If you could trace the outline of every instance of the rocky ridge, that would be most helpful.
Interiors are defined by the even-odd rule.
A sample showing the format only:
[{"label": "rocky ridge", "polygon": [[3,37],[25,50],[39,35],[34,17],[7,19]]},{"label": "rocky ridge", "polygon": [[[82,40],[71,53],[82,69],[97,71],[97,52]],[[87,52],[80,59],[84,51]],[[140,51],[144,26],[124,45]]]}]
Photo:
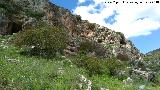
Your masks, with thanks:
[{"label": "rocky ridge", "polygon": [[[54,4],[50,3],[48,3],[44,8],[45,15],[42,20],[46,20],[49,23],[56,26],[63,26],[69,30],[71,36],[74,38],[80,37],[95,41],[96,42],[108,48],[107,51],[108,52],[114,56],[117,57],[122,60],[140,60],[142,59],[138,49],[133,45],[131,41],[127,40],[122,33],[111,30],[106,27],[104,27],[94,23],[90,23],[86,20],[81,20],[81,18],[80,16],[71,14],[72,13],[67,10],[59,7]],[[110,56],[109,54],[108,56]]]},{"label": "rocky ridge", "polygon": [[[110,55],[107,55],[107,57],[111,57],[113,56],[117,57],[122,60],[140,60],[142,59],[138,49],[133,45],[131,41],[127,40],[122,33],[111,30],[106,27],[104,27],[94,23],[90,23],[86,20],[81,20],[81,17],[77,15],[73,15],[70,11],[61,7],[54,5],[56,4],[51,3],[47,0],[42,0],[38,2],[40,3],[33,3],[35,2],[30,0],[26,0],[18,1],[20,0],[15,0],[14,4],[21,3],[17,5],[28,5],[27,9],[25,8],[24,10],[17,14],[18,13],[11,15],[13,16],[11,17],[15,19],[10,19],[4,14],[1,14],[1,19],[2,19],[0,27],[1,28],[0,33],[1,34],[3,35],[15,33],[26,28],[32,27],[36,25],[39,21],[34,17],[28,16],[26,14],[26,10],[30,9],[31,7],[34,12],[40,11],[39,12],[43,13],[43,15],[40,19],[40,21],[44,21],[48,23],[49,24],[66,28],[69,32],[72,37],[74,38],[81,37],[91,40],[93,40],[98,43],[108,48],[107,51]],[[6,1],[1,1],[1,3],[4,3]]]}]

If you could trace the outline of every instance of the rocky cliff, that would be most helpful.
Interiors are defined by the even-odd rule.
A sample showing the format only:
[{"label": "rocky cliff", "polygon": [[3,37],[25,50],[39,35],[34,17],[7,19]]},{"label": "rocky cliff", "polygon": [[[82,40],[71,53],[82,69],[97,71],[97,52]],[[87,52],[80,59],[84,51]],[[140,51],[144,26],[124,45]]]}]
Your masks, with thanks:
[{"label": "rocky cliff", "polygon": [[[52,25],[66,28],[69,32],[69,33],[72,38],[72,42],[76,42],[73,40],[76,38],[84,38],[95,42],[105,47],[106,51],[104,52],[107,52],[105,56],[110,57],[116,57],[123,61],[128,60],[142,60],[141,55],[138,50],[131,41],[127,40],[122,33],[111,30],[106,27],[104,27],[94,23],[90,23],[86,20],[81,20],[81,17],[77,15],[73,15],[70,11],[61,7],[55,5],[47,0],[42,0],[38,2],[35,0],[2,0],[0,3],[2,5],[9,5],[9,6],[14,8],[17,10],[18,7],[21,7],[21,9],[15,13],[10,13],[12,12],[7,11],[6,7],[1,6],[0,23],[0,34],[4,35],[8,34],[12,34],[17,32],[26,28],[34,27],[37,23],[42,22],[42,21]],[[77,48],[79,48],[75,46],[79,44],[73,43],[76,45],[70,45],[70,47],[65,51],[67,51],[69,55],[71,53],[68,50],[73,47]],[[73,53],[76,53],[76,49],[75,52]],[[10,16],[7,15],[11,14],[10,15]],[[26,7],[23,6],[28,6]],[[6,11],[4,12],[1,11]]]}]

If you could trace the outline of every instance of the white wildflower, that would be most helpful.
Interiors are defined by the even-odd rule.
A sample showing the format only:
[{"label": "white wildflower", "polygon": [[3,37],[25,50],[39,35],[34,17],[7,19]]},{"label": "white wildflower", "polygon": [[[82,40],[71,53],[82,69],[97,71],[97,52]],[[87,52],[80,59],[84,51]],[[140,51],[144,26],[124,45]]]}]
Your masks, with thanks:
[{"label": "white wildflower", "polygon": [[123,80],[123,83],[126,85],[132,85],[133,81],[129,76],[126,80]]},{"label": "white wildflower", "polygon": [[110,90],[105,88],[104,88],[100,88],[100,90]]},{"label": "white wildflower", "polygon": [[31,46],[32,49],[36,47],[35,46]]},{"label": "white wildflower", "polygon": [[140,85],[138,88],[138,90],[144,90],[145,86],[146,85]]},{"label": "white wildflower", "polygon": [[80,89],[82,88],[82,83],[80,83],[78,84]]},{"label": "white wildflower", "polygon": [[91,90],[92,86],[92,83],[89,79],[88,81],[88,85],[86,86],[88,86],[87,90]]},{"label": "white wildflower", "polygon": [[59,74],[63,74],[64,73],[64,69],[62,68],[58,68],[58,72]]},{"label": "white wildflower", "polygon": [[82,75],[81,74],[80,81],[82,82],[86,82],[88,80]]}]

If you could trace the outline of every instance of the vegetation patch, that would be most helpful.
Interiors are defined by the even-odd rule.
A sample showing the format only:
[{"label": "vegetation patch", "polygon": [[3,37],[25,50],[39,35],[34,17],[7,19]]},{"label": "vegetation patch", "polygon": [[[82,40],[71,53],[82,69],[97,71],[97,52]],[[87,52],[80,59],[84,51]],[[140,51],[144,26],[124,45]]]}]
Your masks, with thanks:
[{"label": "vegetation patch", "polygon": [[104,75],[105,74],[111,76],[115,76],[117,75],[119,71],[124,70],[125,68],[122,62],[121,62],[117,59],[102,59],[101,57],[101,59],[97,57],[90,56],[84,55],[81,55],[77,56],[77,57],[73,59],[73,63],[77,65],[79,67],[86,68],[84,69],[88,70],[88,72],[89,76],[96,75],[96,74],[100,75]]},{"label": "vegetation patch", "polygon": [[[61,58],[55,57],[56,58],[47,59],[39,57],[34,57],[24,56],[19,53],[20,51],[21,53],[21,48],[17,47],[15,47],[7,42],[13,36],[0,36],[0,88],[3,90],[8,90],[12,89],[19,90],[24,90],[28,89],[33,90],[42,90],[40,89],[47,90],[73,90],[77,89],[79,90],[80,85],[82,85],[82,87],[86,86],[89,84],[78,82],[81,80],[77,77],[84,75],[86,79],[82,78],[84,81],[89,80],[92,82],[92,90],[108,89],[111,90],[134,90],[138,89],[141,85],[145,86],[144,90],[159,90],[160,86],[159,87],[159,83],[156,84],[148,82],[143,83],[139,81],[137,81],[131,84],[126,83],[126,84],[117,78],[112,76],[111,76],[109,71],[116,70],[123,70],[126,64],[123,64],[116,59],[115,58],[111,59],[101,59],[97,57],[92,57],[81,55],[80,55],[75,58],[61,57],[61,55],[58,56]],[[98,74],[99,70],[102,73]],[[158,80],[160,80],[160,78],[158,75]],[[91,74],[89,78],[88,74]],[[80,89],[83,90],[83,88]]]},{"label": "vegetation patch", "polygon": [[56,54],[54,53],[58,53],[56,52],[63,54],[63,51],[66,47],[69,41],[69,37],[67,31],[63,29],[52,26],[46,25],[47,24],[34,28],[28,30],[24,30],[16,34],[14,38],[13,38],[11,42],[16,46],[21,47],[26,47],[24,48],[28,47],[27,48],[26,50],[30,52],[33,55],[35,55],[48,56],[46,57],[51,56]]},{"label": "vegetation patch", "polygon": [[87,40],[83,40],[80,44],[79,51],[80,54],[85,54],[83,55],[92,54],[98,57],[105,57],[106,55],[106,48],[96,42]]}]

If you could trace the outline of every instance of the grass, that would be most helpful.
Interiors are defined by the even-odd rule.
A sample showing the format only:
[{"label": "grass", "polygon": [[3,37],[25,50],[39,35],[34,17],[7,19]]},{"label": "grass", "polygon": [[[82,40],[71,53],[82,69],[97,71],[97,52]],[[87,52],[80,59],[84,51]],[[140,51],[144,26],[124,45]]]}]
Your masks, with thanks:
[{"label": "grass", "polygon": [[93,83],[94,81],[94,86],[98,86],[99,88],[99,86],[104,88],[108,88],[110,90],[135,90],[135,87],[132,85],[126,85],[118,80],[118,79],[104,75],[105,76],[96,76],[92,77]]},{"label": "grass", "polygon": [[[4,45],[3,43],[3,46],[1,42],[1,45],[0,50],[1,48],[0,55],[0,88],[5,89],[20,89],[25,90],[23,89],[38,90],[50,89],[59,90],[63,90],[65,89],[70,90],[74,84],[72,81],[72,80],[76,79],[79,74],[83,74],[85,71],[79,68],[76,68],[76,66],[71,64],[69,61],[64,58],[59,58],[59,57],[49,60],[50,59],[46,59],[35,57],[24,56],[20,54],[21,49],[14,47],[10,45]],[[3,41],[4,39],[4,38],[0,40]],[[8,47],[6,48],[4,48],[4,46]]]},{"label": "grass", "polygon": [[[9,36],[0,36],[0,90],[73,90],[77,89],[78,90],[86,90],[84,89],[78,89],[78,85],[79,75],[84,75],[88,79],[92,81],[93,90],[100,90],[101,87],[107,88],[110,90],[136,90],[136,88],[141,84],[127,85],[123,85],[125,84],[121,81],[113,77],[110,77],[106,75],[94,75],[91,77],[89,77],[86,70],[82,68],[79,68],[71,62],[69,58],[67,58],[60,56],[56,57],[52,59],[46,59],[38,57],[25,56],[20,54],[22,50],[21,48],[17,48],[11,45],[7,44],[6,43],[7,39],[11,37]],[[160,90],[160,86],[154,86],[154,87],[150,84],[146,84],[146,90]]]}]

